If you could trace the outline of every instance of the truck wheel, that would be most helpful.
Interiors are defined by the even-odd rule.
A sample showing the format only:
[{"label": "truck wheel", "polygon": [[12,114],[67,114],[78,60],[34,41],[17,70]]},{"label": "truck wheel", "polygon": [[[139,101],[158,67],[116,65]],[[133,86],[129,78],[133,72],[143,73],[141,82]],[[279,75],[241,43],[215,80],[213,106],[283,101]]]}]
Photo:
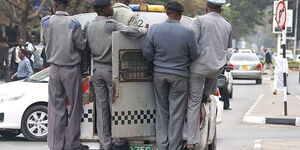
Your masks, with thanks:
[{"label": "truck wheel", "polygon": [[212,143],[208,145],[208,150],[217,150],[217,133],[216,135],[217,131],[218,130],[216,130]]},{"label": "truck wheel", "polygon": [[256,79],[256,84],[262,84],[262,79]]},{"label": "truck wheel", "polygon": [[27,110],[25,112],[23,116],[21,126],[21,130],[23,134],[28,140],[35,141],[45,141],[47,137],[48,129],[48,122],[47,107],[42,105],[38,105],[31,107]]},{"label": "truck wheel", "polygon": [[17,136],[21,133],[20,130],[17,130],[13,131],[0,131],[0,135],[5,138],[13,138]]}]

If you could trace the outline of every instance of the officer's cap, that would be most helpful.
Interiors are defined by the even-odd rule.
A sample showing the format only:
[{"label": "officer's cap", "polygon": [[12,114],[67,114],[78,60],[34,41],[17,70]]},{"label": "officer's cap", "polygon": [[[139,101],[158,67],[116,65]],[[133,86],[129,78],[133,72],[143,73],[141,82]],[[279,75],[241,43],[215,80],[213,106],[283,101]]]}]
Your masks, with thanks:
[{"label": "officer's cap", "polygon": [[206,3],[207,7],[215,9],[218,9],[222,7],[222,5],[226,3],[226,0],[206,0]]},{"label": "officer's cap", "polygon": [[112,1],[110,0],[95,0],[92,4],[92,6],[96,8],[103,7],[110,3]]},{"label": "officer's cap", "polygon": [[68,0],[55,0],[53,1],[57,2],[64,4],[67,4],[68,2]]},{"label": "officer's cap", "polygon": [[181,3],[174,1],[173,2],[169,2],[166,7],[168,11],[169,10],[170,10],[180,13],[184,12],[184,8]]}]

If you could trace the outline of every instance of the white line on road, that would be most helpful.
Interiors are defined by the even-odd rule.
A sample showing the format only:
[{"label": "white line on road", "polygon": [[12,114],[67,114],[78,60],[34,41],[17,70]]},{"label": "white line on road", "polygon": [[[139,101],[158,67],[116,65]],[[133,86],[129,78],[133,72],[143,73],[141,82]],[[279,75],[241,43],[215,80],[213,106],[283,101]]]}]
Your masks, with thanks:
[{"label": "white line on road", "polygon": [[261,124],[265,124],[265,117],[261,116],[251,116],[252,113],[255,108],[260,101],[264,96],[263,94],[261,95],[260,95],[256,101],[248,111],[243,118],[243,122],[248,123],[254,123]]}]

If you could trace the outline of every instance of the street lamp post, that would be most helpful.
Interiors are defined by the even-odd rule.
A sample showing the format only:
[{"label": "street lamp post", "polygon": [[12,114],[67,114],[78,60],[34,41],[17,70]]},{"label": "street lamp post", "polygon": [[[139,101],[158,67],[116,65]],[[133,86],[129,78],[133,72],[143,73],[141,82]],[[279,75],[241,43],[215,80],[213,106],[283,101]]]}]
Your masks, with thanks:
[{"label": "street lamp post", "polygon": [[296,13],[295,28],[295,32],[294,37],[295,35],[294,44],[294,56],[296,59],[296,53],[297,39],[297,35],[298,25],[297,27],[298,23],[298,11],[299,7],[298,9],[299,4],[299,0],[297,0],[296,5]]}]

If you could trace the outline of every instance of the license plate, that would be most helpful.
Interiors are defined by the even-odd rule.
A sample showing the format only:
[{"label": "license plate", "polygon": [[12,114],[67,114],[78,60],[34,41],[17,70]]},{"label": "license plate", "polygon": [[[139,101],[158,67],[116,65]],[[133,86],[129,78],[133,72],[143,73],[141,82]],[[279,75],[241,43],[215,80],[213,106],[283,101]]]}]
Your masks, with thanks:
[{"label": "license plate", "polygon": [[249,70],[249,67],[246,65],[242,65],[242,70],[246,70],[245,71]]},{"label": "license plate", "polygon": [[130,150],[153,150],[153,147],[149,145],[130,145]]}]

